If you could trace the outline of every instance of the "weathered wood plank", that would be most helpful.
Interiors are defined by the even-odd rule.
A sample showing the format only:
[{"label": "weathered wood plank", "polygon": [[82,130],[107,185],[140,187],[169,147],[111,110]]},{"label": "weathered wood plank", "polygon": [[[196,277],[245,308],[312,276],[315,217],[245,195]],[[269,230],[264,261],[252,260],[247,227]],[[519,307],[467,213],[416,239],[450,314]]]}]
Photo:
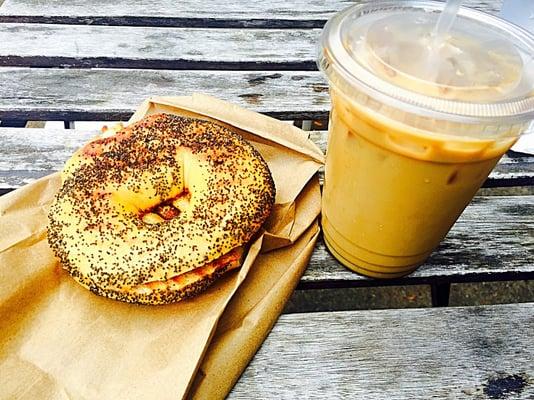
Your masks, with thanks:
[{"label": "weathered wood plank", "polygon": [[26,68],[0,68],[0,119],[49,120],[126,120],[145,98],[155,95],[178,96],[200,91],[254,110],[284,119],[327,119],[330,105],[327,84],[320,72],[284,71],[255,72],[237,71],[180,71],[158,70],[82,69]]},{"label": "weathered wood plank", "polygon": [[[309,265],[300,283],[300,288],[310,288],[364,286],[389,284],[432,283],[439,280],[446,282],[534,279],[534,196],[508,197],[477,197],[465,211],[442,244],[424,265],[412,274],[399,280],[392,280],[387,282],[372,280],[354,273],[343,266],[328,252],[321,237]],[[505,155],[496,167],[483,186],[487,187],[504,186],[515,182],[531,185],[534,181],[534,157],[523,157]],[[325,152],[327,135],[322,131],[310,132],[310,137]]]},{"label": "weathered wood plank", "polygon": [[96,135],[99,131],[87,131],[60,129],[10,128],[0,128],[0,188],[5,189],[16,188],[61,169],[67,159],[84,143]]},{"label": "weathered wood plank", "polygon": [[[36,129],[0,128],[0,182],[0,187],[5,189],[18,187],[28,182],[53,172],[61,169],[63,164],[72,153],[91,137],[95,135],[96,131],[89,132],[77,130],[55,129]],[[534,180],[534,157],[522,157],[512,158],[505,155],[490,177],[498,182],[513,179]],[[309,133],[311,138],[325,152],[327,131],[314,131]]]},{"label": "weathered wood plank", "polygon": [[320,33],[320,29],[218,29],[138,27],[4,23],[0,25],[0,65],[6,66],[67,67],[111,67],[177,69],[287,69],[311,70],[316,69],[316,45]]},{"label": "weathered wood plank", "polygon": [[533,399],[534,395],[534,303],[510,305],[432,309],[333,312],[282,315],[270,334],[229,395],[232,400],[257,398],[264,399],[323,399],[327,398],[386,399]]},{"label": "weathered wood plank", "polygon": [[[274,0],[267,2],[258,0],[238,1],[215,0],[208,2],[200,2],[196,0],[186,0],[178,2],[171,0],[140,0],[133,2],[126,0],[110,1],[58,0],[53,1],[43,0],[6,0],[0,10],[0,22],[21,22],[116,25],[150,26],[227,27],[305,28],[320,27],[336,12],[352,4],[368,2],[369,0],[348,1],[344,0],[294,0],[290,2],[283,0]],[[500,9],[502,0],[464,0],[463,5],[494,13]]]}]

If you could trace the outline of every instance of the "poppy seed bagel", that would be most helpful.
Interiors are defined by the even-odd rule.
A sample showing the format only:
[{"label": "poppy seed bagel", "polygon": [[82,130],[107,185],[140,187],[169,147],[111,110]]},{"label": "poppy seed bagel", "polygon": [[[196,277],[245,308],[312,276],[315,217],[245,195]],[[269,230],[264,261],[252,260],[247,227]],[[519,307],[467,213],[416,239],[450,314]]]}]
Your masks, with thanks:
[{"label": "poppy seed bagel", "polygon": [[274,204],[275,188],[268,166],[259,153],[237,133],[216,123],[166,114],[155,114],[111,134],[99,136],[77,151],[67,162],[62,175],[62,185],[49,211],[48,242],[63,266],[80,284],[97,294],[124,301],[145,304],[165,304],[198,294],[226,271],[240,266],[243,249],[268,217]]}]

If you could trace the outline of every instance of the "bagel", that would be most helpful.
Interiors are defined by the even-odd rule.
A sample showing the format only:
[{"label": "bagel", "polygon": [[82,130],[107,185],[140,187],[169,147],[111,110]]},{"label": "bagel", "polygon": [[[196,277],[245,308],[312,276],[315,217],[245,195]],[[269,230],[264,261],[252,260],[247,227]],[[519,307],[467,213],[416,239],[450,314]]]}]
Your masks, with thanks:
[{"label": "bagel", "polygon": [[62,265],[76,281],[96,294],[123,301],[144,304],[167,304],[198,294],[226,272],[240,266],[244,248],[268,217],[274,204],[275,188],[268,166],[259,153],[238,134],[216,123],[166,114],[155,114],[117,131],[107,131],[81,148],[68,160],[62,173],[62,185],[49,210],[48,242]]}]

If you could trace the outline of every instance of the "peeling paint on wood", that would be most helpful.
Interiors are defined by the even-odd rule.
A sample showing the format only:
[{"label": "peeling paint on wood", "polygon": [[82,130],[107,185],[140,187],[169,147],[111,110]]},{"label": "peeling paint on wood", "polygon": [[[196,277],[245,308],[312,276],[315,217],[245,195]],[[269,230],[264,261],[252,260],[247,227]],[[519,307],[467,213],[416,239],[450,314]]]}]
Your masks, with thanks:
[{"label": "peeling paint on wood", "polygon": [[476,307],[461,307],[434,309],[414,309],[331,312],[282,315],[262,346],[228,397],[233,400],[257,398],[262,399],[426,399],[462,399],[481,400],[496,399],[525,400],[534,398],[534,347],[531,342],[534,329],[534,303]]}]

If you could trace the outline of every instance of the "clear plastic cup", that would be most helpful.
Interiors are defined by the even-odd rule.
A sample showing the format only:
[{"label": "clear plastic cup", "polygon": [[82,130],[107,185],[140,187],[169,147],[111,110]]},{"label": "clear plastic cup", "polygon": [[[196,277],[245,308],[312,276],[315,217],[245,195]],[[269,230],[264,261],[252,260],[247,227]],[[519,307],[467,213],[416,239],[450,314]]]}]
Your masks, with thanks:
[{"label": "clear plastic cup", "polygon": [[352,7],[335,15],[323,29],[318,65],[328,78],[332,103],[322,208],[322,224],[326,244],[335,257],[352,270],[371,277],[392,278],[408,274],[423,263],[447,233],[503,154],[512,146],[534,117],[534,39],[529,33],[514,25],[491,15],[461,7],[452,29],[443,37],[435,37],[433,29],[445,3],[430,1],[377,1]]}]

